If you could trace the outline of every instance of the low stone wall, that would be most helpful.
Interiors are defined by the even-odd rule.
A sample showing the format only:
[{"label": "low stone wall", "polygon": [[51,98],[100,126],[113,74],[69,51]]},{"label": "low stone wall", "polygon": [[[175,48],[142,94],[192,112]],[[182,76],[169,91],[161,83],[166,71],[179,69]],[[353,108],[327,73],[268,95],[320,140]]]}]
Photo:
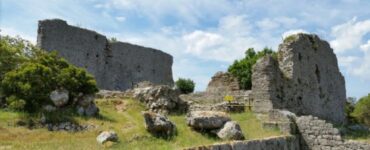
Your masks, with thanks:
[{"label": "low stone wall", "polygon": [[241,141],[237,141],[226,143],[215,144],[206,146],[202,146],[190,148],[186,148],[185,150],[298,150],[300,149],[299,144],[299,139],[295,136],[281,136],[277,137],[273,137],[261,139],[251,140]]},{"label": "low stone wall", "polygon": [[314,150],[318,149],[329,150],[370,150],[370,144],[360,142],[352,141],[347,141],[343,140],[338,129],[334,128],[332,124],[320,119],[316,117],[308,116],[301,116],[296,119],[296,124],[298,128],[298,131],[301,137],[300,144],[302,150]]},{"label": "low stone wall", "polygon": [[195,103],[206,104],[214,104],[224,102],[224,97],[227,95],[233,96],[234,100],[233,102],[243,103],[247,104],[252,102],[251,101],[250,97],[251,91],[249,90],[241,90],[237,91],[230,91],[226,93],[215,93],[203,92],[199,92],[188,94],[184,94],[180,95],[180,98],[186,101],[190,101]]}]

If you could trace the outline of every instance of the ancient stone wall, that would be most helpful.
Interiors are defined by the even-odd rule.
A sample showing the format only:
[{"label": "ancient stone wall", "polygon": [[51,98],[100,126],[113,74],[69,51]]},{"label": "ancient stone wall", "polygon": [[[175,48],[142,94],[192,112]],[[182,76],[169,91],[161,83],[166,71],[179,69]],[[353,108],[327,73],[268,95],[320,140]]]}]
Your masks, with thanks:
[{"label": "ancient stone wall", "polygon": [[212,78],[210,82],[208,84],[206,91],[202,92],[198,92],[189,94],[186,94],[179,96],[183,99],[187,101],[191,101],[197,103],[208,104],[212,104],[221,103],[225,101],[224,98],[227,94],[233,96],[234,100],[233,102],[242,103],[248,103],[250,99],[249,98],[251,91],[249,90],[243,90],[239,87],[239,83],[237,79],[237,78],[226,72],[227,73],[221,72],[217,72]]},{"label": "ancient stone wall", "polygon": [[300,149],[299,145],[299,141],[297,137],[293,136],[281,136],[279,137],[273,137],[261,139],[253,140],[240,141],[236,141],[228,143],[214,144],[215,145],[202,146],[184,149],[187,150],[298,150]]},{"label": "ancient stone wall", "polygon": [[320,39],[315,35],[297,34],[286,38],[283,43],[279,45],[278,56],[277,61],[270,56],[267,56],[257,61],[253,69],[252,82],[252,91],[254,102],[254,112],[267,112],[272,109],[286,109],[300,115],[313,115],[332,122],[339,123],[345,123],[345,117],[344,109],[346,98],[345,83],[344,78],[340,72],[338,66],[337,59],[335,55],[327,42]]},{"label": "ancient stone wall", "polygon": [[110,43],[104,35],[85,29],[68,25],[65,21],[56,19],[52,20],[44,20],[39,22],[37,43],[40,48],[50,51],[57,50],[61,56],[73,64],[80,67],[86,68],[88,72],[94,75],[100,88],[108,90],[125,90],[131,88],[136,84],[142,81],[149,81],[155,84],[173,85],[172,70],[173,59],[172,56],[159,50],[144,47],[127,43],[119,42]]},{"label": "ancient stone wall", "polygon": [[297,124],[299,134],[301,138],[300,143],[302,150],[314,150],[318,149],[331,150],[370,150],[370,144],[362,143],[363,142],[347,141],[343,140],[338,129],[334,128],[332,124],[320,119],[316,117],[308,116],[301,116],[296,119],[296,126]]}]

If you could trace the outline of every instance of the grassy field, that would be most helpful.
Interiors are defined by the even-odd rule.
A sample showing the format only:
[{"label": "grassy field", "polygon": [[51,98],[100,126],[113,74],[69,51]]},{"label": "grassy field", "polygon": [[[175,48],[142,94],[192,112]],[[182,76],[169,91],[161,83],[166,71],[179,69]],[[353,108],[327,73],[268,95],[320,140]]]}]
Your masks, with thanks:
[{"label": "grassy field", "polygon": [[[0,150],[7,149],[25,149],[30,150],[35,149],[72,150],[70,149],[87,150],[103,149],[108,147],[112,149],[129,149],[148,150],[178,149],[201,145],[205,145],[223,141],[213,136],[196,132],[187,127],[185,119],[185,115],[172,115],[168,117],[176,124],[178,134],[170,139],[155,138],[144,129],[144,121],[140,111],[144,111],[144,106],[133,100],[98,100],[97,103],[100,109],[101,118],[90,118],[90,119],[79,117],[74,118],[81,124],[92,124],[100,126],[96,130],[92,130],[75,133],[71,133],[62,131],[56,132],[51,132],[46,129],[28,129],[24,127],[16,127],[12,125],[18,119],[24,117],[23,113],[5,112],[0,110]],[[277,130],[269,130],[263,129],[258,119],[250,112],[235,114],[230,114],[231,118],[239,123],[245,135],[246,139],[253,139],[280,135],[281,133]],[[119,137],[119,142],[115,143],[109,143],[104,146],[100,145],[96,142],[96,137],[100,132],[106,130],[115,130]],[[119,111],[116,110],[118,105]]]}]

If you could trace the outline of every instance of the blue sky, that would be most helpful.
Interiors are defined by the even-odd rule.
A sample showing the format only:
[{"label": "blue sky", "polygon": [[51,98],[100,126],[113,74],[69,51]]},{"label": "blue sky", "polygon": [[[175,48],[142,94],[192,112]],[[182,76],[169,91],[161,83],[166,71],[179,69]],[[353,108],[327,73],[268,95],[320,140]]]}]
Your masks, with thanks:
[{"label": "blue sky", "polygon": [[290,34],[300,32],[313,33],[330,42],[337,55],[341,71],[346,80],[347,96],[361,97],[370,92],[370,1],[365,0],[271,0],[176,0],[73,0],[0,0],[0,22],[1,34],[18,35],[33,42],[36,41],[38,20],[56,18],[66,20],[69,24],[95,30],[109,37],[115,37],[119,40],[160,49],[174,56],[174,63],[173,68],[174,78],[182,77],[194,79],[197,85],[196,90],[204,90],[212,75],[218,71],[226,71],[227,67],[236,59],[242,58],[246,49],[252,47],[259,49],[267,46],[276,50],[283,37]]}]

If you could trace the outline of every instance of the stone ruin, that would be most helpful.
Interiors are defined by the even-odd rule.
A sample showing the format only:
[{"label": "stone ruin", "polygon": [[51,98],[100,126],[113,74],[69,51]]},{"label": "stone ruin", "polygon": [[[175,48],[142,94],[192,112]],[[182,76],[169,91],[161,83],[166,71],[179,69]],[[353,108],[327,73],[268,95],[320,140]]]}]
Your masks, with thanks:
[{"label": "stone ruin", "polygon": [[317,35],[297,34],[285,39],[283,43],[279,45],[277,60],[271,56],[267,56],[257,61],[253,69],[252,82],[252,88],[253,108],[254,112],[261,113],[265,113],[273,109],[283,109],[288,110],[299,115],[312,115],[331,122],[340,124],[345,123],[346,119],[344,108],[346,100],[345,80],[339,70],[336,56],[333,52],[333,50],[327,42],[322,40]]},{"label": "stone ruin", "polygon": [[210,82],[208,84],[206,91],[202,92],[197,92],[189,94],[183,95],[181,95],[181,98],[187,101],[191,101],[197,103],[203,103],[212,104],[225,102],[224,97],[225,95],[229,95],[233,96],[234,100],[234,102],[243,103],[248,103],[249,97],[249,96],[251,92],[250,90],[244,90],[240,88],[239,83],[236,77],[227,72],[217,72],[212,78]]},{"label": "stone ruin", "polygon": [[58,51],[59,55],[78,67],[86,68],[88,72],[94,75],[96,79],[99,88],[107,90],[123,90],[130,89],[138,83],[144,81],[149,81],[155,84],[173,85],[172,71],[173,57],[170,55],[159,50],[154,49],[131,44],[122,42],[110,42],[105,36],[93,31],[68,25],[66,21],[56,19],[51,20],[45,20],[39,21],[38,30],[37,45],[41,48],[50,51],[54,50]]}]

